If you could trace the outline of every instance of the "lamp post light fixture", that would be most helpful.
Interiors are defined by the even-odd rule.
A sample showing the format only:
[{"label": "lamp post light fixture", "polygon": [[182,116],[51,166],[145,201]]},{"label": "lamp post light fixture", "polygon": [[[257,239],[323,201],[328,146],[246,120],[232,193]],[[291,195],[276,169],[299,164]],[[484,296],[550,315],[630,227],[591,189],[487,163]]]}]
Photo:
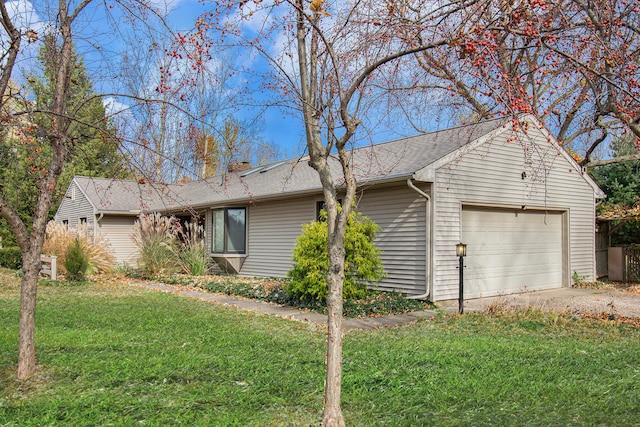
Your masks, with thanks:
[{"label": "lamp post light fixture", "polygon": [[459,258],[459,311],[458,309],[459,314],[463,314],[463,306],[464,302],[463,295],[463,273],[464,263],[463,259],[466,255],[466,244],[460,243],[456,245],[456,254]]}]

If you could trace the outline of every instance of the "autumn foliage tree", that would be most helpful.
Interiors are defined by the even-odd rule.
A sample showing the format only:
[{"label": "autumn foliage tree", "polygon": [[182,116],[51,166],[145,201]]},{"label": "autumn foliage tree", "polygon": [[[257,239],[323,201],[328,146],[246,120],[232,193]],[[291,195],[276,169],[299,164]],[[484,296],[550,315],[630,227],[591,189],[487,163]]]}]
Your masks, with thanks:
[{"label": "autumn foliage tree", "polygon": [[[108,60],[100,44],[108,40],[93,32],[82,34],[93,16],[109,16],[118,12],[117,26],[120,31],[127,24],[153,25],[147,22],[158,14],[144,2],[122,0],[109,5],[91,0],[70,2],[60,1],[48,3],[45,10],[25,12],[14,3],[0,2],[0,18],[2,25],[0,29],[0,122],[2,126],[3,147],[13,154],[13,143],[25,149],[15,151],[32,153],[23,159],[25,170],[34,184],[29,195],[32,201],[28,215],[20,215],[19,208],[6,195],[6,191],[0,192],[0,215],[11,229],[22,254],[22,279],[21,286],[17,377],[25,380],[37,370],[35,339],[35,327],[37,283],[41,265],[40,257],[44,240],[46,227],[58,183],[64,174],[89,146],[90,138],[84,137],[89,133],[105,142],[113,137],[113,130],[100,114],[95,115],[87,114],[87,107],[94,105],[102,96],[87,89],[86,83],[77,68],[77,57],[74,51],[75,42],[82,40],[85,48],[95,45],[102,59]],[[51,54],[42,88],[34,84],[33,91],[44,89],[47,102],[36,102],[23,81],[22,67],[36,67],[38,49],[46,32]],[[51,14],[41,19],[38,12]],[[32,6],[27,1],[23,6]],[[101,67],[107,68],[106,61]],[[90,39],[94,44],[85,42]]]},{"label": "autumn foliage tree", "polygon": [[414,58],[426,75],[419,87],[432,92],[439,92],[445,105],[456,107],[461,121],[474,121],[507,114],[532,113],[541,120],[559,141],[582,154],[584,165],[588,165],[598,147],[628,132],[640,138],[640,64],[637,59],[640,52],[640,6],[637,1],[573,0],[496,1],[471,3],[467,9],[465,34],[453,48],[423,52]]}]

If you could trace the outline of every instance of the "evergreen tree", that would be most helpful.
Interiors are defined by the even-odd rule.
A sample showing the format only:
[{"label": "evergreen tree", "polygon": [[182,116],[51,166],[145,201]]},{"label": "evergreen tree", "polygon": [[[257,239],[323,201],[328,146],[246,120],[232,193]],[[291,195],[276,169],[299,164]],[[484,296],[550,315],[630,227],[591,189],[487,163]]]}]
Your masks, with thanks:
[{"label": "evergreen tree", "polygon": [[[71,78],[70,91],[70,99],[75,108],[76,119],[71,126],[70,132],[75,143],[69,154],[69,160],[59,181],[54,203],[52,209],[57,209],[60,201],[74,175],[115,178],[128,178],[132,176],[124,157],[119,153],[115,127],[108,117],[101,97],[97,96],[93,88],[83,60],[74,53],[74,67]],[[56,69],[59,56],[59,49],[55,36],[46,35],[39,57],[44,72],[40,78],[31,80],[30,87],[34,95],[37,110],[50,111],[50,106],[53,101],[52,96],[55,80],[53,73]],[[52,117],[48,114],[37,115],[37,126],[47,128]]]},{"label": "evergreen tree", "polygon": [[[614,212],[624,217],[631,209],[636,208],[640,203],[640,160],[632,160],[624,162],[615,163],[594,168],[589,170],[591,175],[607,196],[599,209],[606,212]],[[615,222],[613,228],[614,232],[611,237],[611,246],[619,246],[640,243],[640,219],[630,219],[620,222]],[[612,142],[612,154],[615,158],[637,153],[637,149],[635,145],[635,138],[623,138]]]},{"label": "evergreen tree", "polygon": [[[36,198],[38,179],[44,175],[51,156],[51,146],[39,142],[43,129],[50,129],[52,117],[48,112],[52,111],[53,95],[56,82],[55,71],[60,57],[58,41],[54,35],[45,35],[38,57],[41,67],[40,73],[27,76],[27,86],[33,96],[32,100],[24,100],[24,104],[34,113],[29,120],[13,123],[11,131],[4,131],[0,138],[0,181],[5,199],[15,207],[25,224],[30,224]],[[73,144],[67,155],[67,163],[56,187],[50,212],[51,217],[58,207],[62,198],[74,175],[116,178],[127,178],[131,176],[124,157],[119,153],[117,140],[115,136],[115,126],[110,122],[101,98],[96,95],[82,59],[74,53],[73,58],[74,65],[70,85],[70,98],[76,118],[69,128]],[[0,245],[11,246],[14,241],[12,234],[3,219],[0,223]]]}]

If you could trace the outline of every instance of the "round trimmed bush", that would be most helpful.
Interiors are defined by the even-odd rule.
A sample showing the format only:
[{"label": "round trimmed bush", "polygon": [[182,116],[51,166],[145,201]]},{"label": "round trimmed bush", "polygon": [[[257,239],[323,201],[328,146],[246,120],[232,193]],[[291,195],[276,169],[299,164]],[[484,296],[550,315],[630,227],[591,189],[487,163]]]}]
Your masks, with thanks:
[{"label": "round trimmed bush", "polygon": [[[326,278],[329,266],[328,245],[328,227],[326,221],[314,221],[303,226],[302,234],[298,237],[293,256],[294,268],[288,272],[288,276],[291,280],[285,289],[290,296],[303,300],[325,300],[328,293]],[[380,251],[374,245],[374,239],[380,227],[370,219],[358,212],[352,211],[349,216],[345,234],[345,278],[343,292],[343,297],[347,299],[356,299],[367,295],[367,283],[379,281],[386,276],[379,255]]]}]

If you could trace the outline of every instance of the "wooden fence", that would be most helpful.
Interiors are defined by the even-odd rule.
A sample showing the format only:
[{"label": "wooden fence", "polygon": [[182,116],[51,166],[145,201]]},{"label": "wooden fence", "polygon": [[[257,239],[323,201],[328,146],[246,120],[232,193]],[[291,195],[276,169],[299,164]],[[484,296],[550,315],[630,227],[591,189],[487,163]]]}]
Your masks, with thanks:
[{"label": "wooden fence", "polygon": [[41,255],[41,259],[42,265],[41,274],[49,276],[53,280],[57,280],[57,256],[51,256]]},{"label": "wooden fence", "polygon": [[608,249],[608,276],[609,280],[627,283],[633,282],[640,283],[640,247],[613,247]]},{"label": "wooden fence", "polygon": [[631,282],[640,283],[640,247],[624,247],[625,267],[625,271],[623,281],[627,283]]}]

